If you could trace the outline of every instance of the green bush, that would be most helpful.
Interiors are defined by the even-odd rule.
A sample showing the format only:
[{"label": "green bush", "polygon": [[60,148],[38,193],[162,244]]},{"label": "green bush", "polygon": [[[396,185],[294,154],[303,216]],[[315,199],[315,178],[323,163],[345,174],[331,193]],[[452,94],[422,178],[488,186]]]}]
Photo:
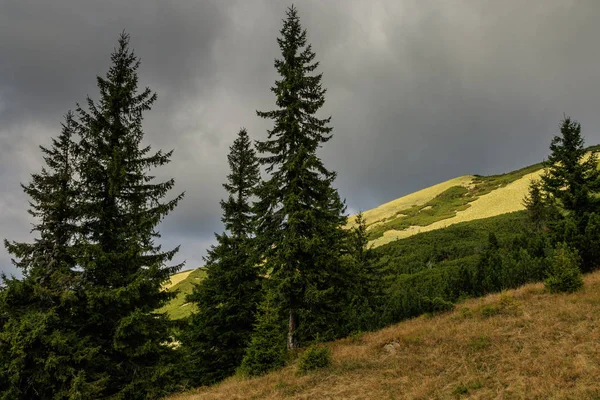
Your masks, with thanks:
[{"label": "green bush", "polygon": [[452,310],[454,307],[454,303],[447,301],[440,297],[435,297],[432,299],[428,297],[423,297],[423,304],[425,311],[431,313],[436,314],[441,313]]},{"label": "green bush", "polygon": [[583,280],[579,265],[580,265],[580,259],[576,251],[571,249],[564,243],[557,246],[552,257],[548,277],[545,282],[545,286],[551,293],[574,292],[580,289],[583,285]]},{"label": "green bush", "polygon": [[326,368],[330,366],[332,361],[331,351],[329,347],[325,346],[316,346],[312,345],[299,357],[298,364],[298,373],[305,373],[317,369]]}]

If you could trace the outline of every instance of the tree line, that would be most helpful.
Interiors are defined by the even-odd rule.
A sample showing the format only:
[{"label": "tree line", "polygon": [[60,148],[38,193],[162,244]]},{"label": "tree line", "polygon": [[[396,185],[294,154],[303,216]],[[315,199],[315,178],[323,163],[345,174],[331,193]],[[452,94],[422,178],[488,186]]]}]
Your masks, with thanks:
[{"label": "tree line", "polygon": [[[279,77],[271,89],[275,96],[275,109],[256,112],[273,123],[265,138],[253,141],[245,128],[240,130],[228,153],[229,172],[223,185],[228,196],[220,202],[224,227],[205,259],[207,276],[187,299],[198,306],[195,314],[180,323],[156,311],[175,296],[161,287],[182,265],[170,265],[178,248],[164,250],[155,241],[161,236],[156,227],[183,198],[184,193],[171,195],[174,179],[158,182],[150,171],[168,163],[174,151],[154,151],[144,143],[143,117],[158,97],[150,88],[138,89],[139,60],[129,45],[129,34],[121,33],[106,76],[96,78],[101,100],[90,100],[66,113],[61,131],[48,147],[40,147],[46,165],[22,188],[31,200],[29,212],[36,220],[34,242],[4,242],[23,278],[3,276],[0,294],[0,399],[155,399],[188,387],[212,384],[234,374],[257,375],[284,365],[302,347],[372,329],[421,313],[448,309],[459,297],[481,295],[532,280],[548,278],[550,286],[571,290],[580,284],[579,268],[589,272],[596,267],[600,246],[598,206],[599,177],[595,156],[586,158],[579,125],[566,117],[559,136],[554,139],[541,183],[532,184],[526,203],[531,222],[511,251],[500,253],[498,241],[492,234],[474,269],[457,266],[456,280],[437,271],[445,285],[443,291],[427,293],[426,280],[392,271],[382,255],[368,247],[367,223],[359,213],[353,228],[347,230],[346,206],[334,186],[336,172],[328,170],[316,152],[333,138],[330,117],[319,117],[326,93],[314,54],[295,7],[288,8],[277,42],[282,53],[274,65]],[[530,257],[510,270],[508,259],[523,251]]]}]

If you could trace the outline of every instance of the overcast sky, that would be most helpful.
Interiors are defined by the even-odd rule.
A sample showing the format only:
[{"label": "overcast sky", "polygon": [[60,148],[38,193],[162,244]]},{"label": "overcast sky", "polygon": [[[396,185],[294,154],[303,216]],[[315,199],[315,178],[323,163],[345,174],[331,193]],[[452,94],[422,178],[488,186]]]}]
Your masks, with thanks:
[{"label": "overcast sky", "polygon": [[[320,152],[327,167],[338,172],[336,184],[351,213],[373,207],[400,196],[459,175],[502,173],[543,160],[564,112],[581,122],[587,144],[600,144],[600,2],[596,0],[403,0],[296,0],[300,18],[317,55],[327,93],[321,117],[331,115],[334,137]],[[146,140],[156,149],[175,150],[172,163],[156,172],[163,177],[175,177],[177,191],[186,191],[186,197],[160,227],[165,246],[182,245],[177,261],[187,260],[186,268],[199,267],[215,231],[221,231],[219,200],[226,194],[221,186],[228,172],[226,154],[240,127],[246,127],[253,139],[263,139],[271,123],[257,117],[255,111],[273,109],[275,99],[269,89],[277,77],[272,62],[279,54],[276,39],[289,2],[260,0],[127,0],[0,0],[0,239],[31,240],[27,200],[19,185],[42,167],[39,146],[58,134],[64,113],[89,96],[97,99],[96,76],[105,74],[120,31],[131,33],[131,44],[142,61],[139,79],[158,93],[158,100],[145,119]],[[0,271],[15,273],[4,247],[0,251]]]}]

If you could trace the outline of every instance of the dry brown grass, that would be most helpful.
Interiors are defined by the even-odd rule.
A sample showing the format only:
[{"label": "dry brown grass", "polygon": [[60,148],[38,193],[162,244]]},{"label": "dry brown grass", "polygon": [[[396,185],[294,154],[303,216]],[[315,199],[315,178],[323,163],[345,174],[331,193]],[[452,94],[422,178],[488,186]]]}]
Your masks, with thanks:
[{"label": "dry brown grass", "polygon": [[[600,399],[600,280],[600,272],[585,276],[584,290],[568,295],[552,295],[545,293],[542,284],[535,284],[480,299],[469,300],[457,306],[454,311],[434,317],[419,317],[376,332],[331,343],[334,361],[330,369],[299,377],[293,365],[259,378],[249,379],[233,377],[216,386],[172,397],[171,400],[232,399],[448,399],[460,398],[481,399]],[[396,354],[388,354],[382,349],[388,343],[395,343]]]}]

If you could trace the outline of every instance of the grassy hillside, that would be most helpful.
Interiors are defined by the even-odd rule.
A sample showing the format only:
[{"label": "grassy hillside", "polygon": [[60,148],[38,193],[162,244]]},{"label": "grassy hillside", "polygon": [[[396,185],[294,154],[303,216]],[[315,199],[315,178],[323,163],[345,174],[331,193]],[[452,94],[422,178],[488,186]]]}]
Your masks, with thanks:
[{"label": "grassy hillside", "polygon": [[[206,275],[205,270],[201,268],[193,270],[185,271],[173,276],[176,277],[177,283],[167,288],[166,290],[177,291],[177,295],[170,303],[158,310],[160,312],[166,312],[171,319],[180,319],[190,315],[194,309],[192,304],[185,302],[185,296],[192,292],[193,284],[201,281]],[[181,279],[183,274],[184,278]]]},{"label": "grassy hillside", "polygon": [[299,376],[295,363],[262,377],[251,379],[233,377],[214,387],[204,388],[169,398],[173,400],[234,399],[451,399],[469,398],[478,399],[500,398],[513,399],[600,399],[600,328],[600,272],[586,276],[584,290],[575,294],[551,295],[545,292],[542,284],[535,284],[459,304],[454,311],[436,316],[422,316],[379,331],[328,343],[334,354],[331,368]]},{"label": "grassy hillside", "polygon": [[163,285],[164,289],[169,289],[171,288],[180,282],[186,279],[194,270],[195,269],[191,269],[183,271],[182,271],[175,274],[171,276],[169,281],[165,284]]},{"label": "grassy hillside", "polygon": [[529,185],[532,180],[538,179],[542,171],[542,164],[536,164],[510,173],[485,177],[481,176],[473,176],[469,182],[461,181],[463,184],[448,187],[423,204],[415,204],[407,208],[393,210],[389,207],[387,216],[377,221],[369,221],[366,213],[370,243],[376,247],[423,232],[431,231],[447,227],[457,223],[496,216],[524,209],[523,200],[527,193]]}]

